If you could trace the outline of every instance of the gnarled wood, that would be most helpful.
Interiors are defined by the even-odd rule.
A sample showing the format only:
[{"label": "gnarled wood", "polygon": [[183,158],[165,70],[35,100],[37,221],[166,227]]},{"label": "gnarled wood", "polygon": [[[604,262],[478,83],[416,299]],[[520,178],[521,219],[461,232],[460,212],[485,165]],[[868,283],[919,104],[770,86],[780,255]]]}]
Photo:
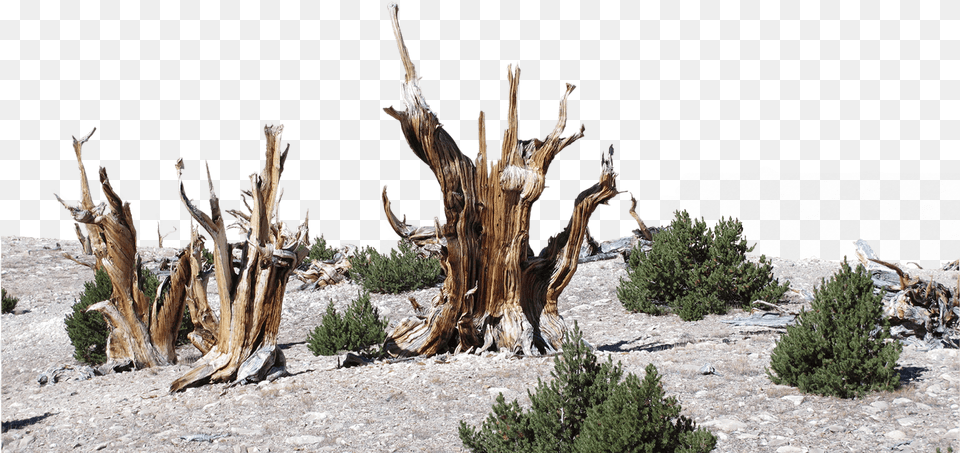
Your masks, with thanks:
[{"label": "gnarled wood", "polygon": [[136,232],[129,205],[123,201],[111,186],[106,169],[101,167],[99,173],[101,186],[107,202],[94,207],[87,184],[85,170],[81,157],[81,146],[92,136],[93,132],[81,140],[74,139],[74,147],[80,168],[83,197],[78,206],[70,206],[55,194],[57,198],[72,215],[75,221],[85,224],[89,234],[88,238],[97,260],[96,267],[104,269],[110,277],[113,287],[111,298],[90,306],[87,310],[96,310],[102,313],[112,329],[107,341],[108,369],[131,363],[136,369],[176,363],[175,343],[183,312],[183,303],[158,303],[151,305],[142,290],[142,264],[136,249]]},{"label": "gnarled wood", "polygon": [[612,160],[613,148],[602,154],[601,174],[598,183],[579,194],[566,229],[550,239],[539,255],[534,256],[529,245],[530,209],[542,193],[549,165],[560,151],[583,136],[583,126],[572,136],[562,137],[567,118],[567,100],[574,87],[568,83],[560,104],[558,123],[546,139],[518,140],[517,95],[520,71],[508,67],[509,93],[508,127],[505,132],[499,161],[488,166],[483,112],[479,119],[480,154],[474,162],[463,155],[427,104],[418,85],[417,73],[405,46],[398,22],[396,5],[390,5],[393,27],[405,72],[402,93],[406,109],[401,111],[385,107],[385,112],[400,122],[403,133],[413,153],[430,167],[441,185],[446,224],[418,229],[398,220],[392,210],[384,188],[383,205],[392,228],[403,238],[425,240],[432,235],[441,246],[441,260],[446,277],[442,290],[430,307],[424,307],[419,316],[403,319],[388,336],[385,347],[395,355],[435,354],[446,350],[469,351],[498,347],[531,355],[552,352],[560,347],[566,328],[557,308],[557,300],[576,270],[577,260],[589,218],[595,208],[617,194]]},{"label": "gnarled wood", "polygon": [[[260,175],[250,175],[251,189],[244,194],[252,201],[246,205],[250,213],[230,211],[237,219],[237,227],[245,233],[245,240],[238,244],[228,244],[224,222],[217,197],[207,168],[210,193],[210,216],[197,208],[187,196],[181,179],[180,188],[181,200],[193,217],[210,235],[214,244],[214,271],[220,297],[220,318],[211,347],[192,369],[171,384],[170,392],[211,381],[218,382],[229,381],[238,382],[262,380],[272,368],[284,369],[285,359],[277,344],[284,292],[289,276],[307,255],[309,250],[308,223],[306,218],[295,235],[290,235],[276,217],[279,201],[279,182],[289,147],[282,154],[279,150],[282,127],[267,126],[264,131],[266,136],[266,164]],[[191,267],[200,262],[195,249],[191,259]],[[183,168],[182,158],[177,164],[178,179]],[[240,260],[234,260],[234,249],[240,253]]]},{"label": "gnarled wood", "polygon": [[208,353],[216,343],[216,334],[219,330],[219,320],[210,307],[207,298],[207,287],[210,276],[214,273],[212,268],[203,269],[200,263],[202,262],[201,253],[203,241],[196,229],[192,228],[190,243],[178,252],[177,261],[170,275],[166,277],[158,291],[167,291],[166,301],[182,303],[188,308],[194,328],[187,336],[193,345],[204,354]]}]

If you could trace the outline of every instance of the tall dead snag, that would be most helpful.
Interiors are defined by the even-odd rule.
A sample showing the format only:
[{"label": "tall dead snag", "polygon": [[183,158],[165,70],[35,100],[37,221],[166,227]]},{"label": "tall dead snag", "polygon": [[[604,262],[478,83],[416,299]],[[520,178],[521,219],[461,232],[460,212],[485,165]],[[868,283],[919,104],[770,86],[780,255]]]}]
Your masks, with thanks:
[{"label": "tall dead snag", "polygon": [[[171,392],[212,381],[217,382],[232,381],[236,383],[263,380],[274,366],[285,372],[285,358],[277,343],[284,292],[289,276],[307,255],[309,250],[308,226],[306,218],[294,237],[286,231],[283,224],[276,219],[279,201],[279,182],[289,147],[280,154],[279,147],[283,127],[266,126],[266,163],[261,175],[250,175],[251,189],[244,197],[249,213],[228,211],[237,218],[236,226],[246,234],[243,243],[228,244],[220,206],[207,168],[210,193],[210,216],[199,210],[186,195],[182,180],[180,186],[181,200],[192,216],[210,235],[214,243],[214,272],[220,298],[220,318],[211,349],[198,361],[194,368],[171,384]],[[178,178],[183,168],[182,158],[177,164]]]},{"label": "tall dead snag", "polygon": [[71,206],[55,195],[77,222],[85,224],[89,232],[89,239],[98,264],[108,273],[112,283],[112,294],[110,299],[92,305],[87,309],[101,312],[111,328],[106,349],[108,360],[107,368],[116,369],[132,366],[137,369],[177,363],[175,344],[183,312],[183,303],[150,303],[141,289],[143,280],[142,265],[136,246],[136,233],[129,203],[123,201],[112,188],[105,168],[101,167],[99,171],[100,181],[107,202],[94,207],[86,181],[86,173],[80,156],[82,144],[92,137],[92,133],[79,141],[74,138],[74,145],[80,169],[83,198],[77,207]]},{"label": "tall dead snag", "polygon": [[[78,204],[78,209],[92,214],[98,209],[103,209],[96,206],[93,203],[85,170],[81,157],[83,144],[87,142],[95,132],[96,127],[86,136],[78,140],[73,136],[73,147],[77,158],[81,176],[81,198]],[[81,230],[80,223],[75,223],[75,232],[84,254],[99,256],[94,254],[94,248],[102,247],[102,243],[99,237],[96,233],[96,228],[89,224],[85,224],[88,234],[85,236]],[[63,255],[67,258],[79,264],[95,269],[102,268],[102,264],[98,256],[95,263],[91,263],[72,256],[68,253],[64,251]],[[63,204],[63,200],[57,199]]]},{"label": "tall dead snag", "polygon": [[[397,111],[390,107],[384,111],[400,122],[403,133],[413,153],[432,169],[441,186],[446,223],[435,227],[433,233],[442,239],[441,260],[446,276],[442,290],[429,307],[421,307],[418,316],[402,320],[386,339],[387,350],[396,355],[435,354],[446,350],[463,351],[485,350],[493,346],[532,355],[555,351],[561,346],[566,329],[557,307],[558,297],[573,276],[587,223],[595,208],[617,194],[612,160],[613,148],[603,155],[599,182],[578,195],[568,227],[551,239],[539,255],[534,256],[529,245],[530,208],[543,192],[547,169],[556,155],[583,135],[583,127],[573,136],[561,138],[567,119],[567,98],[575,87],[568,84],[560,106],[558,124],[544,140],[518,140],[517,99],[519,72],[508,67],[509,93],[509,117],[499,161],[488,167],[483,112],[479,118],[479,154],[475,162],[464,156],[427,104],[418,85],[418,77],[403,40],[398,21],[396,5],[391,5],[392,22],[405,72],[402,90],[406,111]],[[384,188],[383,205],[391,226],[402,237],[426,233],[401,222],[392,212]]]}]

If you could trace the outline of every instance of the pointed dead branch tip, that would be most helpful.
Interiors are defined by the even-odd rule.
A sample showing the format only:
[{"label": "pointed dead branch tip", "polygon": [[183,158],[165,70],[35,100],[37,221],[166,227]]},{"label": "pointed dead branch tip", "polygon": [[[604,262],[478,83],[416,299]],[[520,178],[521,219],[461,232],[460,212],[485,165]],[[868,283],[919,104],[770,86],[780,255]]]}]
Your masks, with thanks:
[{"label": "pointed dead branch tip", "polygon": [[391,105],[390,107],[383,108],[384,112],[391,116],[392,117],[397,120],[401,120],[402,116],[402,114],[394,109]]},{"label": "pointed dead branch tip", "polygon": [[636,220],[640,229],[641,234],[645,240],[649,241],[653,241],[652,234],[638,215],[635,209],[637,205],[637,202],[634,196],[630,192],[631,200],[631,206],[629,210],[630,215]]},{"label": "pointed dead branch tip", "polygon": [[207,172],[209,190],[212,198],[216,198],[214,190],[214,186],[212,183],[212,179],[209,166],[209,162],[205,160],[206,168],[206,174]]},{"label": "pointed dead branch tip", "polygon": [[602,154],[602,169],[603,173],[612,173],[614,169],[613,164],[614,148],[612,144],[611,144],[607,153]]},{"label": "pointed dead branch tip", "polygon": [[92,131],[87,135],[78,140],[75,137],[71,136],[75,145],[79,144],[80,145],[84,144],[86,142],[90,139],[97,129],[95,126]]},{"label": "pointed dead branch tip", "polygon": [[398,17],[398,5],[394,3],[389,6],[392,24],[401,59],[404,65],[405,71],[405,82],[408,83],[417,81],[416,69],[410,58],[408,50],[405,44],[399,24]]},{"label": "pointed dead branch tip", "polygon": [[287,156],[290,148],[290,144],[288,142],[283,152],[281,154],[280,159],[279,172],[282,174]]}]

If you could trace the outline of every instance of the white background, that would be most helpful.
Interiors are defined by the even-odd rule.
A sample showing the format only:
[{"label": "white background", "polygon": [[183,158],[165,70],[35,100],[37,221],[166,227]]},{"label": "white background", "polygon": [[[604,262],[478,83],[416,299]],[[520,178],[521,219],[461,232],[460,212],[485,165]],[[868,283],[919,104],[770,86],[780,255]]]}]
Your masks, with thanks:
[{"label": "white background", "polygon": [[[531,236],[536,250],[566,225],[575,195],[598,180],[601,152],[613,143],[619,188],[637,196],[639,215],[651,226],[668,225],[677,209],[714,225],[721,216],[739,218],[754,252],[794,259],[810,257],[833,260],[854,256],[853,240],[865,239],[883,259],[933,266],[960,257],[960,63],[960,3],[929,1],[805,1],[515,2],[400,2],[400,23],[429,104],[468,157],[477,155],[477,114],[486,112],[488,148],[499,150],[506,110],[506,65],[520,64],[520,138],[544,137],[554,125],[565,82],[578,86],[571,98],[567,136],[585,124],[586,137],[560,154],[548,173],[548,187],[532,214]],[[357,1],[325,2],[52,2],[31,0],[6,5],[0,40],[0,234],[75,239],[73,223],[52,193],[74,202],[80,195],[79,174],[69,139],[99,128],[83,152],[96,203],[102,200],[96,177],[98,166],[106,167],[116,191],[131,204],[142,246],[156,245],[158,222],[167,246],[180,246],[189,235],[189,216],[178,199],[174,162],[183,157],[187,193],[207,210],[203,163],[207,161],[224,208],[241,208],[239,193],[261,167],[264,124],[283,124],[291,150],[283,177],[285,194],[279,215],[293,230],[309,209],[311,233],[337,246],[345,242],[387,249],[397,241],[380,208],[380,192],[386,184],[396,212],[420,225],[442,215],[439,187],[429,169],[409,151],[396,123],[381,108],[403,108],[399,90],[403,76],[385,2]],[[635,229],[626,192],[595,212],[590,228],[598,241],[618,238]]]}]

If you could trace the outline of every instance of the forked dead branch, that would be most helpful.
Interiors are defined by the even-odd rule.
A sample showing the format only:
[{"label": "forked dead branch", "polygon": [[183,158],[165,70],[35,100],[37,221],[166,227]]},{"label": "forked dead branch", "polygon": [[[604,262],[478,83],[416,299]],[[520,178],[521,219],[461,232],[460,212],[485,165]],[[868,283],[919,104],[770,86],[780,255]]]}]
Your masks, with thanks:
[{"label": "forked dead branch", "polygon": [[567,228],[549,240],[548,245],[536,256],[529,246],[530,208],[542,194],[549,165],[559,152],[583,136],[583,126],[573,136],[561,137],[567,122],[567,99],[575,86],[568,84],[560,104],[558,123],[545,139],[520,140],[518,136],[517,95],[520,71],[508,67],[509,93],[508,124],[499,161],[488,166],[483,112],[479,118],[479,156],[473,161],[464,155],[428,106],[419,86],[417,73],[403,40],[397,16],[398,6],[390,5],[392,23],[405,73],[402,89],[405,111],[385,108],[385,112],[400,122],[403,133],[414,154],[430,167],[439,182],[443,195],[445,224],[436,223],[433,230],[415,228],[399,220],[392,212],[384,187],[383,204],[390,226],[403,238],[416,240],[432,233],[442,245],[440,256],[446,277],[441,291],[429,307],[421,307],[416,316],[402,320],[388,336],[385,347],[395,355],[432,355],[446,351],[465,352],[497,347],[532,355],[552,352],[559,349],[567,329],[558,311],[557,300],[576,270],[578,256],[589,218],[597,206],[617,195],[612,159],[613,148],[602,154],[601,174],[598,183],[578,194]]}]

